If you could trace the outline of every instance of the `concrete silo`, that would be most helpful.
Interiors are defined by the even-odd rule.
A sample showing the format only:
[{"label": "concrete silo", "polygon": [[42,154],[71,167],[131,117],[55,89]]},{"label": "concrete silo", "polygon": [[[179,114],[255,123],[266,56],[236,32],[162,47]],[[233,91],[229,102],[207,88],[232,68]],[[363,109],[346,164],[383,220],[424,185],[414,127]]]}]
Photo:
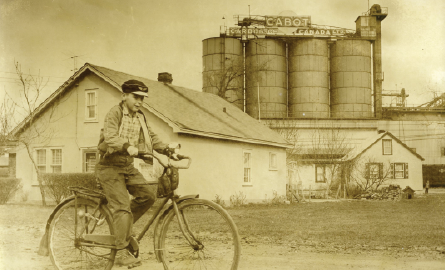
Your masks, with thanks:
[{"label": "concrete silo", "polygon": [[331,98],[331,117],[336,118],[367,118],[372,117],[372,107],[371,74],[371,45],[370,41],[364,40],[338,40],[336,43],[331,45]]},{"label": "concrete silo", "polygon": [[255,39],[248,42],[246,48],[246,112],[251,116],[255,118],[282,118],[287,117],[287,74],[286,51],[286,43],[277,39]]},{"label": "concrete silo", "polygon": [[[222,96],[242,110],[244,110],[244,95],[243,91],[244,79],[243,47],[240,40],[233,38],[218,37],[203,40],[203,91],[206,92]],[[225,93],[218,93],[221,91]]]},{"label": "concrete silo", "polygon": [[289,61],[289,117],[324,118],[329,118],[329,70],[328,47],[326,40],[318,39],[300,39],[289,44],[289,51],[288,55]]}]

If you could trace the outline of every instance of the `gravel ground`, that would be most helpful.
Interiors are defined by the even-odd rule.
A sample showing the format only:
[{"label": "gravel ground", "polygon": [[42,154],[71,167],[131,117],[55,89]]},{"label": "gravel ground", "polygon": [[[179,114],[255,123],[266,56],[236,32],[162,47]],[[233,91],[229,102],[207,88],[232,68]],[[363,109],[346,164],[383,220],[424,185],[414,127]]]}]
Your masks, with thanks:
[{"label": "gravel ground", "polygon": [[[362,247],[346,250],[330,247],[315,247],[310,245],[298,246],[293,246],[282,244],[267,244],[243,239],[241,263],[239,269],[363,269],[445,269],[445,251],[429,249],[413,250],[408,251],[385,247],[371,250]],[[28,205],[0,205],[0,269],[24,269],[47,270],[54,269],[49,258],[37,255],[39,243],[44,231],[44,225],[53,208]],[[141,248],[141,255],[143,259],[143,265],[133,269],[149,269],[153,270],[162,269],[162,265],[156,262],[153,252],[152,239],[142,239]],[[113,269],[127,269],[122,267],[116,267]]]}]

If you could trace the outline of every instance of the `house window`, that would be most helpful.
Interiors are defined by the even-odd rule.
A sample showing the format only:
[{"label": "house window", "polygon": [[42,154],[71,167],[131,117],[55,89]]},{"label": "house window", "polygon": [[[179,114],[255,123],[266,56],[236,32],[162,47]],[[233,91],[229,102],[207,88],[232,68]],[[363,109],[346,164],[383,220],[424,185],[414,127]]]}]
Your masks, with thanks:
[{"label": "house window", "polygon": [[40,150],[36,150],[37,155],[36,160],[37,166],[40,173],[46,173],[46,149],[38,149]]},{"label": "house window", "polygon": [[392,140],[388,139],[384,139],[383,141],[382,139],[383,155],[392,155]]},{"label": "house window", "polygon": [[441,156],[445,156],[445,147],[441,147]]},{"label": "house window", "polygon": [[36,159],[37,167],[40,173],[61,173],[62,171],[62,149],[58,148],[54,148],[50,149],[37,149],[36,152]]},{"label": "house window", "polygon": [[251,153],[246,151],[243,153],[244,159],[244,166],[243,164],[244,170],[244,183],[251,183]]},{"label": "house window", "polygon": [[269,153],[269,170],[277,170],[277,154],[275,153]]},{"label": "house window", "polygon": [[367,170],[367,175],[368,179],[382,179],[383,177],[383,163],[368,163],[366,164]]},{"label": "house window", "polygon": [[315,183],[326,183],[326,166],[324,165],[315,165],[316,179]]},{"label": "house window", "polygon": [[52,156],[51,171],[53,173],[61,173],[62,171],[62,149],[51,149]]},{"label": "house window", "polygon": [[404,164],[402,163],[395,163],[394,166],[394,178],[404,178]]},{"label": "house window", "polygon": [[89,173],[93,173],[95,170],[95,166],[98,160],[98,156],[97,151],[85,151],[83,155],[83,171]]},{"label": "house window", "polygon": [[85,93],[85,99],[86,97],[85,105],[86,103],[85,120],[88,121],[96,121],[97,119],[97,90],[87,90]]},{"label": "house window", "polygon": [[408,177],[408,163],[393,163],[391,164],[392,178],[397,179],[407,179]]}]

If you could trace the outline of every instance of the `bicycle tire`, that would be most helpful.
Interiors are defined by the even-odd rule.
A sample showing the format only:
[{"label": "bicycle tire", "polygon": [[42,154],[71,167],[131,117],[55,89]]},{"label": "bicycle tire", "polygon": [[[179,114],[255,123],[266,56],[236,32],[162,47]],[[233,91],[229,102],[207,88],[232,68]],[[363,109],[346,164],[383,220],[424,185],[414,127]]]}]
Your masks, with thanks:
[{"label": "bicycle tire", "polygon": [[175,270],[178,269],[211,269],[236,270],[239,263],[241,248],[238,231],[236,226],[229,214],[219,205],[211,201],[200,199],[189,199],[178,204],[178,209],[181,214],[181,220],[185,220],[189,229],[202,246],[192,246],[181,231],[179,226],[177,217],[173,209],[168,213],[163,222],[159,240],[159,258],[163,264],[165,269]]},{"label": "bicycle tire", "polygon": [[[56,212],[50,225],[48,239],[49,252],[51,260],[56,269],[61,270],[71,269],[86,270],[94,269],[109,270],[113,266],[116,253],[116,249],[109,249],[97,247],[88,247],[76,245],[74,234],[75,220],[75,198],[68,201]],[[77,201],[78,213],[77,212],[78,231],[82,228],[89,228],[83,233],[98,234],[114,234],[114,230],[111,213],[106,206],[101,205],[99,209],[94,216],[100,219],[106,218],[104,223],[100,225],[92,221],[92,218],[88,218],[86,213],[93,215],[94,209],[97,208],[98,203],[91,199],[78,197]]]}]

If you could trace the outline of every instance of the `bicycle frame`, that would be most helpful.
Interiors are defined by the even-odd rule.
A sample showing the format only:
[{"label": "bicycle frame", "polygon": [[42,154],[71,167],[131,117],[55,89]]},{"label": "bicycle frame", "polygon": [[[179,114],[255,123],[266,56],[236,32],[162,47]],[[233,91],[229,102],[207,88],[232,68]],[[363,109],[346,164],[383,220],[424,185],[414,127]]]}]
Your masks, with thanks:
[{"label": "bicycle frame", "polygon": [[[96,222],[93,225],[92,232],[101,220],[94,217],[94,216],[101,207],[106,207],[107,202],[102,193],[96,192],[88,194],[83,193],[77,189],[73,189],[75,200],[75,239],[75,244],[80,246],[97,247],[116,249],[115,243],[115,235],[97,235],[85,234],[81,240],[78,236],[85,232],[90,224],[90,221]],[[195,238],[188,228],[186,221],[181,220],[181,214],[178,209],[177,204],[185,200],[199,197],[199,195],[191,195],[179,197],[174,190],[170,195],[162,199],[160,205],[156,208],[154,210],[153,214],[137,237],[137,242],[140,242],[155,220],[161,213],[168,201],[172,200],[172,205],[164,211],[162,215],[166,215],[172,209],[174,210],[177,217],[182,232],[190,244],[194,246],[199,245],[199,243]],[[99,198],[100,200],[92,215],[90,216],[84,216],[85,220],[85,227],[78,231],[78,215],[79,211],[77,201],[79,196],[83,196],[95,198]],[[182,155],[182,159],[189,159],[187,166],[175,166],[176,168],[183,169],[189,168],[191,162],[191,158]],[[171,164],[164,164],[159,158],[151,154],[144,156],[152,156],[157,159],[162,166],[167,167]]]}]

